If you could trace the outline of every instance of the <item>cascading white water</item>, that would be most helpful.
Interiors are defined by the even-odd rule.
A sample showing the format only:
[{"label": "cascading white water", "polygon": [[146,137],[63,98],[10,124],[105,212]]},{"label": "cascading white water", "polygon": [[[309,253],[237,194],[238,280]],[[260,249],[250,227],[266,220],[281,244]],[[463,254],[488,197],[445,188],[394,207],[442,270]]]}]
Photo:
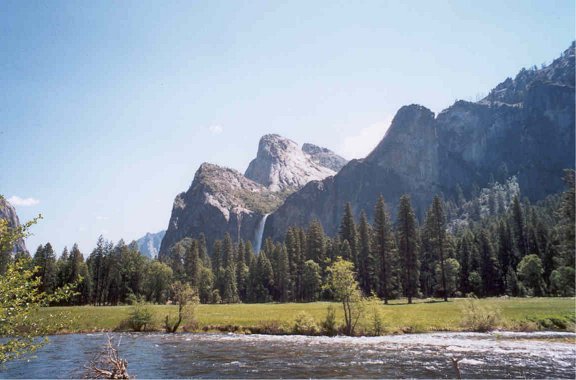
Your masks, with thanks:
[{"label": "cascading white water", "polygon": [[269,214],[265,214],[259,222],[257,228],[255,232],[255,253],[258,254],[260,253],[262,243],[262,239],[265,225],[267,217],[269,216]]}]

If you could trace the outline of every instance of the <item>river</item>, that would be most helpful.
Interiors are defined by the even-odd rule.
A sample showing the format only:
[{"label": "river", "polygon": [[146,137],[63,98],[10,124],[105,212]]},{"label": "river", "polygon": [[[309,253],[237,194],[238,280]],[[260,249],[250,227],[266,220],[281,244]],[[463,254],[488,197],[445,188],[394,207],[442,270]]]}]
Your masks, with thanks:
[{"label": "river", "polygon": [[[549,342],[540,339],[564,337],[576,338],[576,334],[560,333],[501,333],[484,334],[476,333],[439,333],[370,337],[315,337],[217,334],[139,334],[133,333],[111,334],[122,356],[127,359],[129,372],[139,378],[178,378],[191,377],[214,378],[446,378],[456,376],[450,357],[460,359],[459,367],[463,378],[575,378],[576,345],[569,343]],[[66,378],[82,376],[82,368],[107,343],[107,334],[74,334],[49,337],[51,342],[29,359],[10,363],[0,370],[0,378]]]}]

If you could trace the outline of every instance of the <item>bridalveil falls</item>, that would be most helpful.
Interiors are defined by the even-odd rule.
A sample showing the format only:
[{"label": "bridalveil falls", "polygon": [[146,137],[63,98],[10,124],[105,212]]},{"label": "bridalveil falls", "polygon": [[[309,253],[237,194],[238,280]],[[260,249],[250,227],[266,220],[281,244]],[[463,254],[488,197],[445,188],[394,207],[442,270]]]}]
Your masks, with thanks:
[{"label": "bridalveil falls", "polygon": [[260,252],[262,244],[262,239],[265,225],[267,217],[271,214],[265,214],[260,221],[255,232],[255,253],[257,256]]}]

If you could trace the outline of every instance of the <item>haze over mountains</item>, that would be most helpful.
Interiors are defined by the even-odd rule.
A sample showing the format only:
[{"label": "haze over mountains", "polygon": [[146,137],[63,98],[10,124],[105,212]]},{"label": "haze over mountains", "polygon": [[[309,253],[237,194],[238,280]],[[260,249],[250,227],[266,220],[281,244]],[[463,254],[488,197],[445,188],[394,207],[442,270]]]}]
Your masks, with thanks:
[{"label": "haze over mountains", "polygon": [[206,163],[199,168],[189,189],[176,197],[167,231],[158,255],[166,254],[170,246],[185,237],[197,237],[204,232],[209,245],[229,232],[234,240],[241,239],[254,241],[258,224],[266,214],[270,214],[265,223],[264,237],[281,238],[290,225],[306,226],[313,218],[319,219],[328,234],[336,233],[345,203],[350,201],[356,215],[364,209],[370,218],[378,194],[383,194],[394,215],[398,198],[405,193],[410,194],[417,213],[421,217],[435,193],[451,199],[459,187],[467,196],[474,188],[486,186],[491,178],[503,183],[511,176],[517,176],[521,194],[535,201],[562,190],[562,169],[574,167],[575,98],[574,93],[574,42],[568,49],[549,65],[540,69],[523,69],[514,79],[508,78],[493,89],[487,97],[477,102],[459,101],[437,115],[422,105],[407,105],[398,111],[382,141],[366,158],[348,162],[329,150],[306,144],[300,149],[295,142],[277,135],[266,135],[260,140],[257,156],[250,164],[244,175],[234,170]]},{"label": "haze over mountains", "polygon": [[140,253],[145,256],[149,258],[156,258],[158,255],[161,242],[164,237],[166,230],[161,231],[156,233],[148,233],[144,236],[136,241]]}]

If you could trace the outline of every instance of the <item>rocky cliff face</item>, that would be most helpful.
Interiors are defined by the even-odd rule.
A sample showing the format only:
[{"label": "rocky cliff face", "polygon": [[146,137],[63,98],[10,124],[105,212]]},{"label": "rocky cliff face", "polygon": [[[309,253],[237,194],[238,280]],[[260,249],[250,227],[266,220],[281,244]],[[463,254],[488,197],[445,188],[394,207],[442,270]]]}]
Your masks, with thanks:
[{"label": "rocky cliff face", "polygon": [[399,197],[404,193],[410,194],[418,216],[422,217],[433,196],[438,193],[451,198],[459,184],[468,195],[473,186],[486,186],[491,175],[501,182],[516,174],[522,195],[535,201],[563,189],[562,169],[574,167],[575,143],[574,49],[573,45],[550,65],[540,70],[523,70],[513,79],[508,79],[496,87],[488,97],[476,103],[459,101],[436,116],[425,107],[414,105],[400,108],[385,137],[368,157],[348,163],[336,176],[310,183],[289,197],[283,205],[267,219],[264,235],[281,239],[289,225],[306,225],[314,218],[319,218],[328,234],[336,233],[344,204],[350,201],[357,215],[363,208],[371,218],[377,195],[383,194],[394,216]]},{"label": "rocky cliff face", "polygon": [[207,163],[200,166],[188,191],[180,194],[175,199],[169,225],[160,248],[159,257],[167,254],[170,247],[185,237],[198,238],[201,232],[205,234],[208,246],[211,247],[214,240],[222,238],[226,233],[230,233],[234,240],[241,238],[254,241],[254,234],[259,221],[266,214],[277,208],[283,200],[279,195],[263,186],[245,177],[235,170]]},{"label": "rocky cliff face", "polygon": [[330,169],[335,172],[339,172],[346,164],[348,161],[330,150],[326,148],[320,147],[313,144],[308,143],[304,143],[302,147],[302,151],[310,156],[311,160],[315,163],[323,167]]},{"label": "rocky cliff face", "polygon": [[[11,228],[15,228],[20,226],[19,219],[15,210],[13,206],[6,200],[2,197],[0,197],[0,219],[4,219],[8,221],[8,226]],[[19,252],[27,251],[24,240],[20,239],[17,243],[14,248],[14,252]]]},{"label": "rocky cliff face", "polygon": [[[337,172],[314,161],[311,156],[299,148],[298,144],[291,140],[274,134],[262,136],[260,141],[256,158],[251,161],[245,173],[245,177],[265,186],[272,191],[280,191],[291,192],[300,188],[312,180],[320,180],[337,173]],[[314,155],[316,161],[320,162],[320,155]]]},{"label": "rocky cliff face", "polygon": [[206,163],[200,166],[188,191],[180,194],[175,199],[169,225],[160,247],[159,257],[166,255],[173,244],[186,237],[196,238],[203,232],[210,249],[214,240],[223,238],[225,233],[230,233],[233,239],[251,240],[254,245],[260,236],[256,236],[259,224],[265,216],[278,208],[288,195],[299,189],[311,180],[320,180],[337,173],[331,168],[338,169],[345,163],[344,159],[327,149],[308,144],[306,150],[302,150],[295,142],[277,135],[266,135],[260,139],[257,156],[250,164],[244,176],[235,170]]},{"label": "rocky cliff face", "polygon": [[139,250],[142,255],[152,259],[158,256],[162,239],[164,238],[166,232],[165,230],[155,233],[146,233],[146,235],[136,240],[137,245]]}]

